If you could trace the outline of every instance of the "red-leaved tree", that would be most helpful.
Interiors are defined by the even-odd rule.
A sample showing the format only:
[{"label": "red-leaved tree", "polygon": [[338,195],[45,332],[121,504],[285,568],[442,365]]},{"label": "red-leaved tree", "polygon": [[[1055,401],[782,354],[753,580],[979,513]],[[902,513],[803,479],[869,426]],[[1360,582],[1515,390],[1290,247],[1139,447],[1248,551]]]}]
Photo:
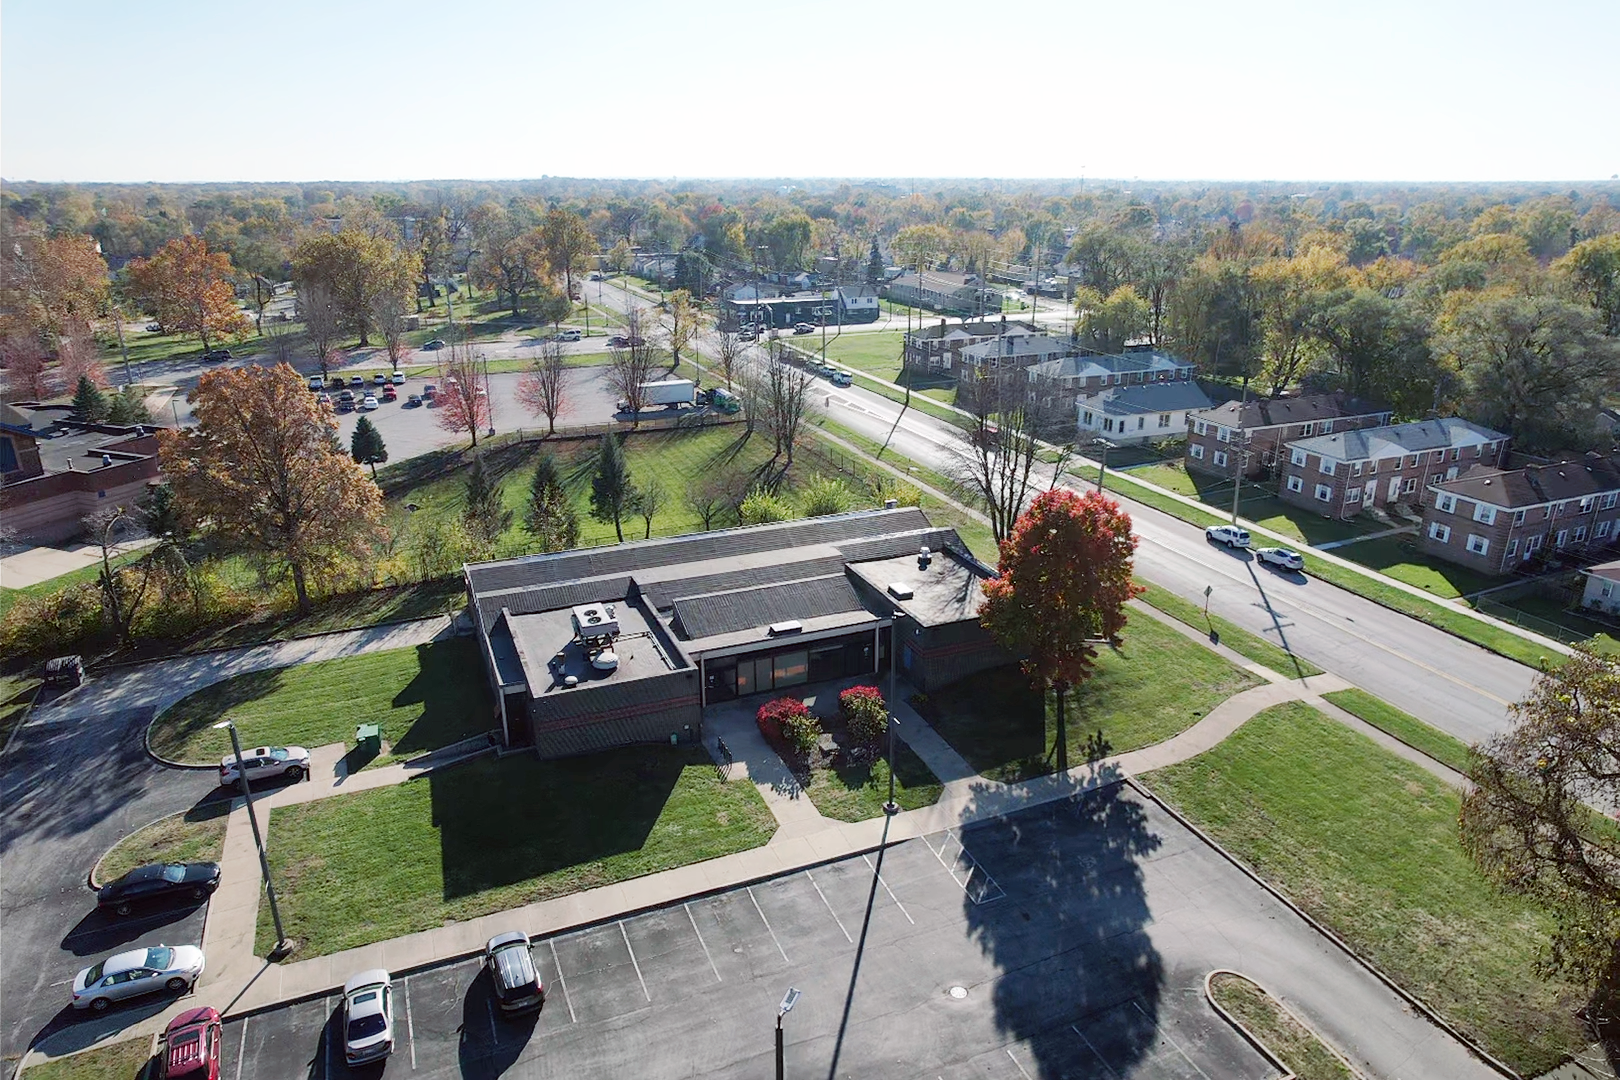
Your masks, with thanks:
[{"label": "red-leaved tree", "polygon": [[468,342],[458,341],[450,346],[439,365],[439,382],[434,400],[439,425],[447,431],[470,434],[472,446],[476,447],[480,431],[488,426],[490,409],[482,367]]},{"label": "red-leaved tree", "polygon": [[980,621],[1004,647],[1025,657],[1022,667],[1043,693],[1050,689],[1055,696],[1057,768],[1067,770],[1066,692],[1093,675],[1098,643],[1116,643],[1126,622],[1125,603],[1143,590],[1132,582],[1135,542],[1130,519],[1113,500],[1094,492],[1082,495],[1064,488],[1042,492],[1017,520],[1009,537],[1001,542],[998,576],[982,585],[986,598]]}]

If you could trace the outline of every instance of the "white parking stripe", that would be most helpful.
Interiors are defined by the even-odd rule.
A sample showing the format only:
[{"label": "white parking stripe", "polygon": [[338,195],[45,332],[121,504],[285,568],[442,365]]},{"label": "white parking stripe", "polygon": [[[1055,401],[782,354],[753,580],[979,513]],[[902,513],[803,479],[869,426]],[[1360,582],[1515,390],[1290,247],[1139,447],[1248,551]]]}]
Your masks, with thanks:
[{"label": "white parking stripe", "polygon": [[868,856],[862,855],[863,859],[872,870],[892,900],[911,924],[915,926],[915,921],[909,914],[902,903],[898,899],[886,882],[877,871],[875,866]]},{"label": "white parking stripe", "polygon": [[494,1046],[498,1041],[498,1037],[493,1002],[486,999],[486,1007],[488,1018],[491,1037],[491,1045]]},{"label": "white parking stripe", "polygon": [[407,1033],[410,1049],[411,1066],[414,1071],[417,1066],[414,1041],[414,1030],[409,992],[409,979],[404,981],[404,994],[407,1023]]},{"label": "white parking stripe", "polygon": [[555,969],[557,974],[558,984],[562,991],[570,1016],[571,1022],[578,1022],[573,1009],[570,996],[567,991],[564,975],[555,949],[554,942],[548,939],[547,943],[552,955]]},{"label": "white parking stripe", "polygon": [[1030,1080],[1029,1074],[1018,1061],[1012,1052],[1010,1048],[1004,1048],[1007,1055],[1018,1070],[1021,1075],[1025,1077],[1025,1080]]},{"label": "white parking stripe", "polygon": [[628,939],[628,935],[622,920],[618,924],[621,930],[621,934],[631,959],[646,1000],[650,1003],[651,999],[632,947]]},{"label": "white parking stripe", "polygon": [[1138,1002],[1133,999],[1132,1004],[1142,1015],[1155,1025],[1157,1032],[1163,1036],[1170,1044],[1198,1073],[1205,1080],[1211,1080],[1208,1076],[1162,1026],[1158,1025],[1157,1021],[1143,1010]]},{"label": "white parking stripe", "polygon": [[249,1020],[248,1018],[244,1018],[242,1025],[238,1056],[238,1060],[236,1072],[236,1080],[241,1080],[243,1061],[245,1057],[245,1048],[247,1028]]},{"label": "white parking stripe", "polygon": [[1118,1077],[1117,1073],[1084,1034],[1076,1025],[1071,1024],[1071,1029],[1076,1033],[1111,1076]]},{"label": "white parking stripe", "polygon": [[716,975],[717,982],[723,981],[696,923],[689,902],[683,905],[689,917],[691,924],[714,974]]},{"label": "white parking stripe", "polygon": [[815,889],[848,942],[853,943],[853,940],[832,907],[807,868],[804,874]]},{"label": "white parking stripe", "polygon": [[776,936],[752,892],[751,886],[746,886],[745,890],[748,894],[773,941],[777,946],[785,962],[791,963],[780,942]]},{"label": "white parking stripe", "polygon": [[[333,1044],[335,1040],[335,1029],[331,1019],[332,1009],[330,997],[324,997],[323,1002],[327,1016],[327,1026],[328,1036],[326,1040],[326,1076],[331,1077],[335,1075],[335,1068],[333,1058]],[[341,1027],[341,1019],[336,1026]]]}]

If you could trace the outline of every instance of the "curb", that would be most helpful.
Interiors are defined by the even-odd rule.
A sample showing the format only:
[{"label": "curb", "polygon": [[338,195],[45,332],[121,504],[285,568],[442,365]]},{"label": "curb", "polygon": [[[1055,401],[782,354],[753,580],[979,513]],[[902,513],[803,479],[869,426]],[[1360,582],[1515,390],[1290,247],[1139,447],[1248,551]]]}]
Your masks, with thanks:
[{"label": "curb", "polygon": [[193,807],[163,815],[131,831],[108,847],[99,855],[86,876],[87,887],[93,890],[98,890],[103,883],[98,881],[98,872],[106,857],[128,838],[169,819],[183,816],[197,808]]},{"label": "curb", "polygon": [[1287,1016],[1295,1021],[1358,1080],[1365,1080],[1365,1074],[1292,1010],[1276,995],[1253,978],[1241,972],[1220,967],[1207,973],[1204,980],[1205,997],[1216,1012],[1237,1030],[1284,1075],[1279,1080],[1297,1080],[1297,1076],[1270,1047],[1215,999],[1211,982],[1217,975],[1229,975],[1248,982],[1266,996]]},{"label": "curb", "polygon": [[1253,870],[1200,828],[1163,800],[1135,777],[1125,776],[1122,781],[1160,808],[1302,920],[1315,931],[1366,970],[1431,1023],[1456,1040],[1477,1058],[1509,1080],[1525,1080],[1519,1074],[1484,1050],[1419,998],[1410,993],[1336,934],[1303,910],[1289,897]]}]

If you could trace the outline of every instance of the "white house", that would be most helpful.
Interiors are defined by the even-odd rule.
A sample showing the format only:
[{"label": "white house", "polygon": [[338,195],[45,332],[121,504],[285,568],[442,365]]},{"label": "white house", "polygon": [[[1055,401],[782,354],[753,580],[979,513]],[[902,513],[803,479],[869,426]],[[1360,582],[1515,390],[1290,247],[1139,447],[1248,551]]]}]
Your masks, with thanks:
[{"label": "white house", "polygon": [[1081,443],[1100,436],[1118,445],[1135,445],[1159,439],[1182,437],[1186,433],[1187,413],[1209,408],[1212,402],[1200,387],[1194,382],[1168,381],[1109,388],[1077,398],[1078,432]]},{"label": "white house", "polygon": [[1620,617],[1620,559],[1588,567],[1580,572],[1586,577],[1581,603],[1582,607]]}]

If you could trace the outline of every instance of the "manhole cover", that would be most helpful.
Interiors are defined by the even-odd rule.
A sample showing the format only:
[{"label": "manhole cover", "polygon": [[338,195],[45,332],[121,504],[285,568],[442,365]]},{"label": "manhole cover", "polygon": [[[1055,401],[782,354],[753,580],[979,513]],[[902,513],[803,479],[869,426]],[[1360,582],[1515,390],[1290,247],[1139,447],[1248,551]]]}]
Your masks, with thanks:
[{"label": "manhole cover", "polygon": [[949,988],[948,993],[951,998],[959,1000],[964,999],[968,996],[968,991],[964,986],[954,985]]}]

